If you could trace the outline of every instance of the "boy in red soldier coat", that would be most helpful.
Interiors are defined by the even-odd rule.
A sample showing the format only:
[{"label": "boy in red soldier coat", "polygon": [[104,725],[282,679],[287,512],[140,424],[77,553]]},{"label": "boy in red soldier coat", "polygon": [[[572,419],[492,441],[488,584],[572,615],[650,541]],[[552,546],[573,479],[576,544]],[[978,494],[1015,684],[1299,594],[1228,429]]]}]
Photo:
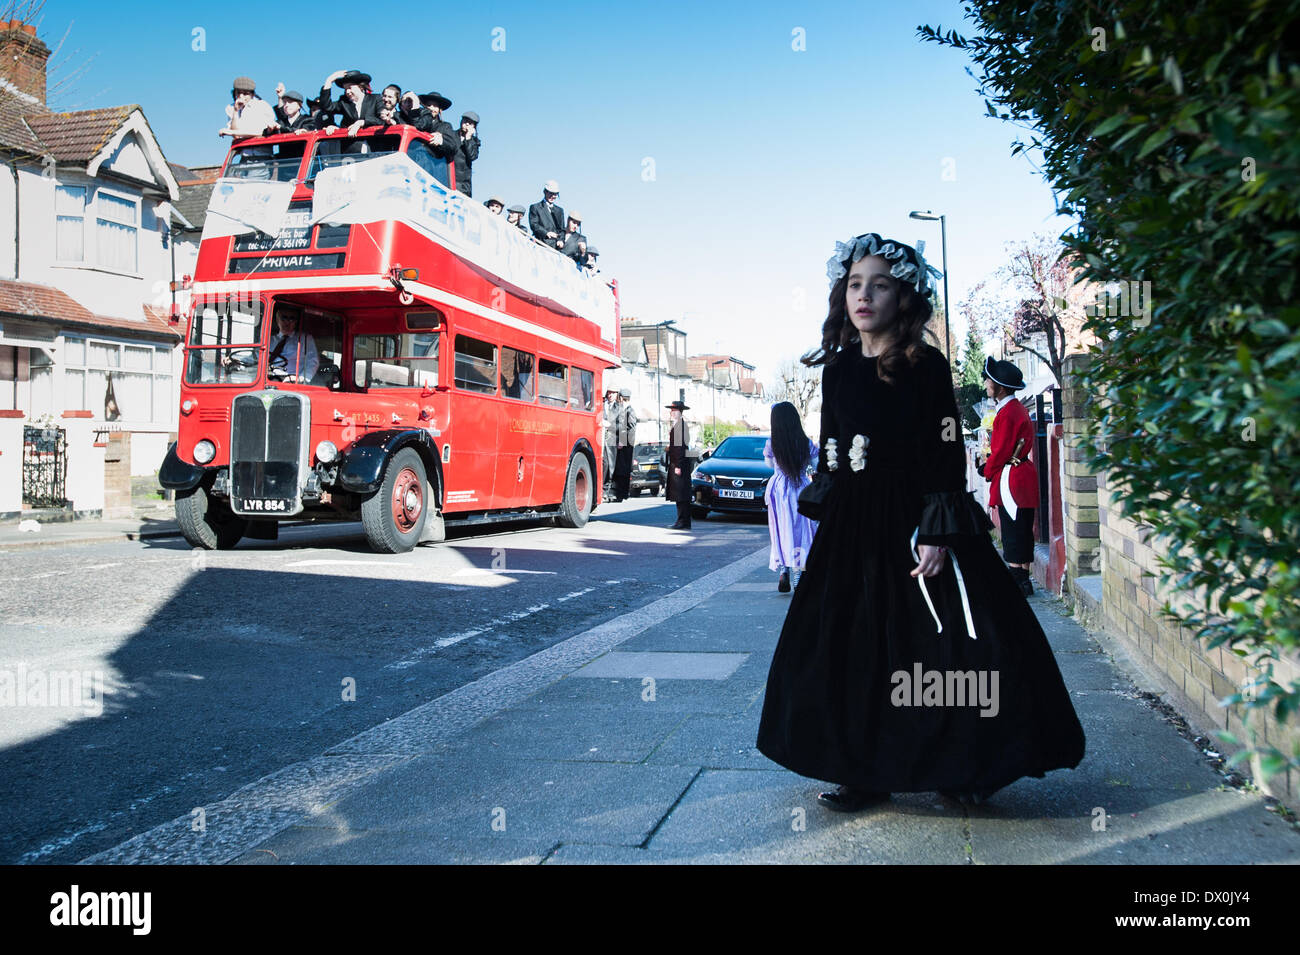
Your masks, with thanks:
[{"label": "boy in red soldier coat", "polygon": [[1026,597],[1033,593],[1031,574],[1034,541],[1033,534],[1034,511],[1039,505],[1039,485],[1035,465],[1029,458],[1034,445],[1034,425],[1014,393],[1026,387],[1020,369],[1010,362],[994,360],[991,356],[986,359],[983,373],[986,394],[999,403],[990,436],[990,452],[981,472],[991,484],[990,504],[999,508],[1004,557]]}]

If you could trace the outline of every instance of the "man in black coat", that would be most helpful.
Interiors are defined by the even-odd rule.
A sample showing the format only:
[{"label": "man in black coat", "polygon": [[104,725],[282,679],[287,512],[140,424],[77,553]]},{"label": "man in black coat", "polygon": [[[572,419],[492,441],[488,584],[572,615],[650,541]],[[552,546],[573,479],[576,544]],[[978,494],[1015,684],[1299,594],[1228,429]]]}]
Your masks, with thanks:
[{"label": "man in black coat", "polygon": [[471,182],[472,164],[479,157],[480,143],[476,133],[479,122],[479,115],[473,111],[467,111],[462,115],[459,133],[459,144],[455,159],[455,171],[457,188],[467,196],[472,196]]},{"label": "man in black coat", "polygon": [[585,262],[587,250],[586,237],[580,232],[581,222],[580,213],[574,212],[568,215],[566,229],[560,251],[575,262],[580,269]]},{"label": "man in black coat", "polygon": [[521,204],[516,204],[507,208],[507,220],[509,224],[514,225],[521,231],[528,235],[530,232],[528,225],[523,221],[527,211]]},{"label": "man in black coat", "polygon": [[453,126],[441,119],[441,112],[450,107],[452,101],[436,91],[418,95],[409,92],[403,95],[401,104],[403,121],[415,126],[419,130],[430,134],[430,145],[434,155],[445,161],[455,161],[459,148],[459,138]]},{"label": "man in black coat", "polygon": [[[342,125],[348,129],[350,135],[355,135],[363,127],[384,125],[379,116],[383,101],[379,94],[365,92],[371,80],[370,75],[355,70],[337,71],[327,78],[320,92],[319,122],[326,132],[334,132],[338,127],[335,123],[336,116],[341,114],[343,118]],[[331,99],[330,84],[337,84],[343,91],[338,101]]]},{"label": "man in black coat", "polygon": [[558,182],[549,179],[544,185],[544,195],[542,200],[529,206],[529,225],[533,235],[539,242],[558,250],[562,245],[567,220],[563,210],[557,203],[559,192]]},{"label": "man in black coat", "polygon": [[274,109],[278,124],[278,133],[307,132],[317,128],[313,116],[303,108],[304,100],[302,94],[294,90],[286,91],[282,83],[277,86],[276,91],[279,103]]},{"label": "man in black coat", "polygon": [[614,413],[615,462],[614,467],[614,498],[618,503],[628,497],[630,489],[630,480],[633,463],[637,417],[630,404],[631,392],[627,389],[620,389]]},{"label": "man in black coat", "polygon": [[666,498],[676,503],[677,519],[670,529],[691,529],[691,518],[692,486],[689,453],[689,430],[682,413],[690,408],[679,400],[667,406],[670,410],[670,432],[667,453]]}]

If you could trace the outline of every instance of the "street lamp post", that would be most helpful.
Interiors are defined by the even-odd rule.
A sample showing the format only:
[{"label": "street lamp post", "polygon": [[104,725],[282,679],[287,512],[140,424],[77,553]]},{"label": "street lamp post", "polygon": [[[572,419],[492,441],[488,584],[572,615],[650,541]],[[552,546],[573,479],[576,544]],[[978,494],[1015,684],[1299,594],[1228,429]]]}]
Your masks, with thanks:
[{"label": "street lamp post", "polygon": [[656,406],[657,440],[662,445],[662,348],[660,334],[660,329],[675,325],[675,320],[666,320],[656,324],[656,391],[657,395]]},{"label": "street lamp post", "polygon": [[928,210],[923,212],[919,211],[912,211],[909,218],[926,221],[940,220],[941,228],[941,248],[943,272],[945,319],[945,352],[950,365],[952,361],[952,357],[950,353],[950,302],[948,286],[948,270],[946,262],[946,215],[937,215]]}]

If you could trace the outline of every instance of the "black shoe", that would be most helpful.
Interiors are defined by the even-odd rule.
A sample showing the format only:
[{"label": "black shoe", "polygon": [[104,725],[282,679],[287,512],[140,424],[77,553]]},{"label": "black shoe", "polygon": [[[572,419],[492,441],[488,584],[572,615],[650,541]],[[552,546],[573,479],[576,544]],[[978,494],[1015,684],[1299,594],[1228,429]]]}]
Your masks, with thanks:
[{"label": "black shoe", "polygon": [[777,589],[779,593],[787,593],[791,590],[789,573],[788,570],[783,570],[779,577]]},{"label": "black shoe", "polygon": [[1033,595],[1034,591],[1032,580],[1028,575],[1021,582],[1020,586],[1024,596],[1029,597]]},{"label": "black shoe", "polygon": [[817,800],[820,804],[832,810],[842,812],[855,812],[890,800],[890,793],[877,792],[841,785],[834,791],[818,793]]},{"label": "black shoe", "polygon": [[689,529],[689,525],[685,525],[679,520],[669,527],[671,529],[680,530],[685,529]]}]

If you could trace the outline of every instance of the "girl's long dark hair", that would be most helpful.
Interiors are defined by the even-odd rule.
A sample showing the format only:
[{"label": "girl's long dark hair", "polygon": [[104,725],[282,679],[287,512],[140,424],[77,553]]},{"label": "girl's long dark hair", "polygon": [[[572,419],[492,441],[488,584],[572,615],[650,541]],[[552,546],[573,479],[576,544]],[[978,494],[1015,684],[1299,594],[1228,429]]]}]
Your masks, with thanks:
[{"label": "girl's long dark hair", "polygon": [[[891,278],[900,296],[893,340],[877,361],[877,373],[882,380],[892,384],[905,363],[914,366],[921,357],[924,335],[933,313],[933,307],[928,297],[920,295],[910,283]],[[821,346],[800,359],[806,366],[826,365],[837,361],[843,349],[860,341],[859,332],[848,318],[845,301],[849,275],[847,271],[832,287],[828,301],[828,316],[823,325]]]},{"label": "girl's long dark hair", "polygon": [[809,440],[803,428],[798,412],[792,403],[783,401],[774,405],[771,411],[771,444],[776,465],[791,481],[798,483],[802,480],[810,458]]}]

